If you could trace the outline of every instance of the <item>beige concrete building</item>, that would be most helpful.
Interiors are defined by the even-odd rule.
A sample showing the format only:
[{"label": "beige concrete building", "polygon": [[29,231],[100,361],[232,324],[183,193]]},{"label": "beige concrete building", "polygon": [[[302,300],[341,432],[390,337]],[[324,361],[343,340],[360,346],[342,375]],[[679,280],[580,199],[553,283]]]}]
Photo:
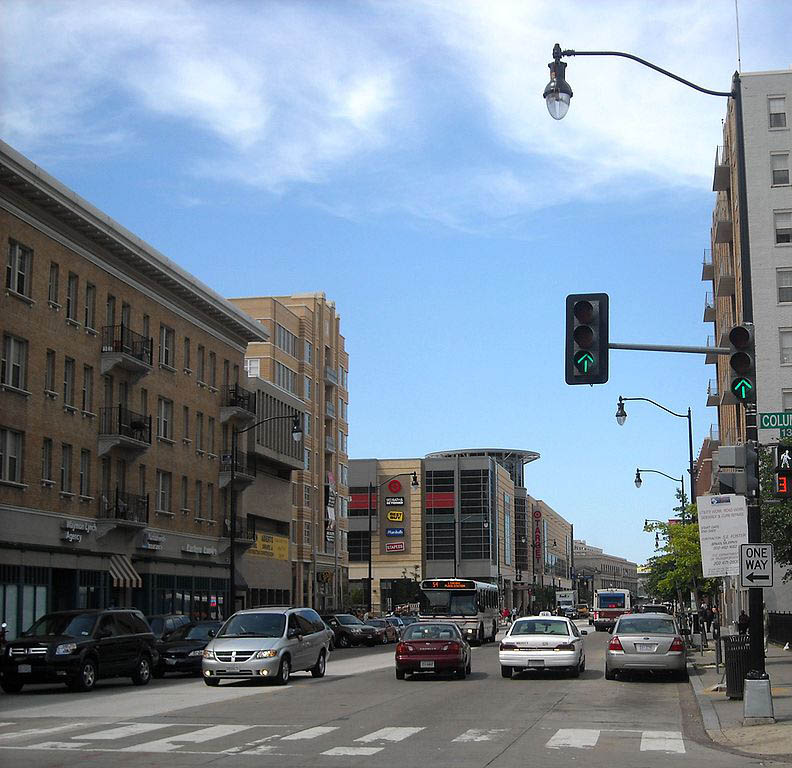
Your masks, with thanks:
[{"label": "beige concrete building", "polygon": [[270,337],[268,341],[251,343],[247,348],[245,364],[249,375],[272,382],[277,388],[300,399],[305,410],[304,433],[304,468],[293,476],[293,511],[291,536],[292,600],[295,604],[311,605],[321,612],[341,606],[347,571],[346,516],[348,501],[348,380],[349,362],[340,330],[340,319],[333,304],[322,292],[289,296],[237,298],[229,301],[257,321]]},{"label": "beige concrete building", "polygon": [[636,563],[617,556],[607,554],[600,548],[588,545],[585,540],[574,540],[574,565],[580,599],[584,600],[584,593],[590,605],[593,591],[611,588],[629,589],[635,598],[638,594],[638,567]]},{"label": "beige concrete building", "polygon": [[46,610],[130,604],[152,612],[182,612],[200,616],[221,614],[228,587],[228,543],[224,523],[227,504],[220,453],[233,423],[246,423],[250,416],[234,402],[248,342],[267,342],[268,330],[8,146],[0,142],[0,240],[5,250],[4,290],[0,296],[0,323],[3,339],[2,375],[0,379],[0,604],[13,635]]}]

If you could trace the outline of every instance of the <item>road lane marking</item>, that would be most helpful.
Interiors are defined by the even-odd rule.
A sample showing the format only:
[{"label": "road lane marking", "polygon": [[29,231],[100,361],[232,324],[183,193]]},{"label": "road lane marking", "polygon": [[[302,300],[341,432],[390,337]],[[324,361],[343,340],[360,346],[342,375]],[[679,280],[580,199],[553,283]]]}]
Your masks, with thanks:
[{"label": "road lane marking", "polygon": [[596,746],[600,734],[600,730],[588,729],[559,729],[554,735],[546,744],[546,748],[555,749],[570,747],[573,748],[588,748]]},{"label": "road lane marking", "polygon": [[117,750],[128,752],[170,752],[178,749],[184,743],[195,744],[217,739],[256,727],[248,725],[215,725],[190,733],[186,733],[139,744]]},{"label": "road lane marking", "polygon": [[371,756],[383,750],[383,747],[336,747],[321,753],[322,755],[339,756]]},{"label": "road lane marking", "polygon": [[86,742],[80,742],[72,741],[68,742],[54,741],[26,745],[25,749],[34,750],[40,749],[43,750],[82,750],[90,745]]},{"label": "road lane marking", "polygon": [[643,731],[642,735],[640,749],[642,751],[663,751],[677,753],[685,753],[685,749],[681,733],[674,731]]},{"label": "road lane marking", "polygon": [[470,729],[452,740],[454,742],[477,742],[495,740],[493,739],[499,738],[500,734],[508,731],[508,729]]},{"label": "road lane marking", "polygon": [[293,733],[283,737],[282,741],[297,740],[302,740],[313,739],[339,729],[339,727],[333,726],[317,726]]},{"label": "road lane marking", "polygon": [[0,722],[0,727],[15,725],[15,723],[13,722]]},{"label": "road lane marking", "polygon": [[88,724],[81,722],[77,722],[64,725],[47,728],[33,728],[11,733],[0,734],[0,740],[4,740],[20,738],[28,736],[36,736],[64,731],[77,728]]},{"label": "road lane marking", "polygon": [[382,740],[396,742],[401,741],[418,732],[425,729],[422,727],[386,727],[356,739],[355,741],[365,743]]},{"label": "road lane marking", "polygon": [[90,740],[107,740],[122,739],[126,737],[174,726],[180,724],[176,723],[132,723],[126,725],[86,734],[82,734],[76,738]]}]

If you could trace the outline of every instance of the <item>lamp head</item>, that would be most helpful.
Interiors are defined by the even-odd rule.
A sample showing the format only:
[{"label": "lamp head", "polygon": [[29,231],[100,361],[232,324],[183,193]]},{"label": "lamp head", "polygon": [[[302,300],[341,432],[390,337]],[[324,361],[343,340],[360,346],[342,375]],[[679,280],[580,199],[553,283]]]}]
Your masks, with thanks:
[{"label": "lamp head", "polygon": [[553,52],[554,61],[548,64],[550,71],[550,80],[543,93],[549,114],[556,120],[562,119],[567,113],[573,93],[571,88],[565,79],[566,63],[561,61],[562,52],[559,44],[555,44]]},{"label": "lamp head", "polygon": [[642,484],[642,480],[639,469],[636,469],[636,473],[634,481],[636,488],[640,488]]},{"label": "lamp head", "polygon": [[616,415],[615,413],[617,422],[620,426],[624,424],[627,418],[627,415],[624,406],[624,402],[621,396],[619,398]]},{"label": "lamp head", "polygon": [[299,414],[296,414],[293,418],[292,437],[295,442],[299,442],[302,438],[302,434],[301,419]]},{"label": "lamp head", "polygon": [[412,472],[411,488],[415,489],[419,488],[419,484],[417,476],[417,472]]}]

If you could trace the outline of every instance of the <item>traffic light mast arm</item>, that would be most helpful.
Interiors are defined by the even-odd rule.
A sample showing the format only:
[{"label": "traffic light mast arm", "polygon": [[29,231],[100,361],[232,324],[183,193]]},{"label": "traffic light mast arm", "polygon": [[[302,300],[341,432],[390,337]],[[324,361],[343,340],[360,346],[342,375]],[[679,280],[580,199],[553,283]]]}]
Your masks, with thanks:
[{"label": "traffic light mast arm", "polygon": [[728,355],[731,351],[729,347],[688,346],[670,345],[636,344],[610,343],[608,345],[609,349],[665,352],[674,352],[698,354],[707,354]]}]

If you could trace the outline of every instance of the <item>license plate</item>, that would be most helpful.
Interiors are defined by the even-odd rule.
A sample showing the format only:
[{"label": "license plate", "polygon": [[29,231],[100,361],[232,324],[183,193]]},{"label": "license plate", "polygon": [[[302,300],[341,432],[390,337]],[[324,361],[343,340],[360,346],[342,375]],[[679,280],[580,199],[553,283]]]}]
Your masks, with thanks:
[{"label": "license plate", "polygon": [[435,665],[435,661],[421,661],[419,666],[423,669],[434,669]]},{"label": "license plate", "polygon": [[651,653],[655,652],[657,646],[655,644],[637,643],[635,645],[637,652],[646,653]]},{"label": "license plate", "polygon": [[31,673],[32,670],[31,665],[27,664],[22,664],[17,666],[17,672],[21,674],[24,673]]},{"label": "license plate", "polygon": [[166,664],[171,665],[175,665],[176,663],[176,659],[170,658],[166,658],[165,661]]},{"label": "license plate", "polygon": [[224,668],[224,672],[231,673],[236,673],[240,671],[240,669],[239,665],[229,665]]},{"label": "license plate", "polygon": [[531,667],[543,667],[545,666],[545,662],[541,659],[536,659],[538,660],[528,660],[528,666]]}]

